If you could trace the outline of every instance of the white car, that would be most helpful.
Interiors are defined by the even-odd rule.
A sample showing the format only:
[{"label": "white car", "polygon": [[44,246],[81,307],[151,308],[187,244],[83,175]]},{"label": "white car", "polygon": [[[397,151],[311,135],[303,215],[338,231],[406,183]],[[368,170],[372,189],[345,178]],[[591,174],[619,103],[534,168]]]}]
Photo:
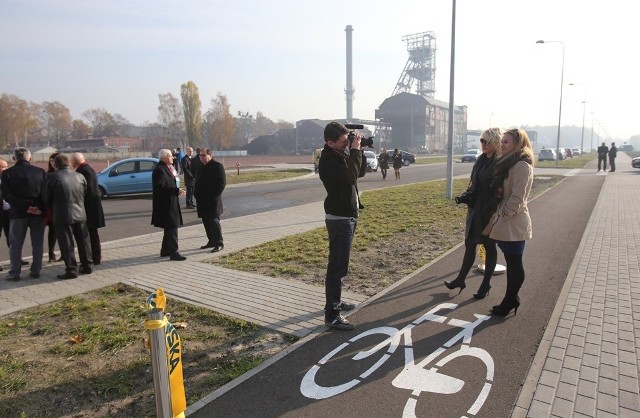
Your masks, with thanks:
[{"label": "white car", "polygon": [[467,161],[471,162],[475,162],[477,159],[482,153],[482,151],[478,149],[470,149],[465,152],[461,158],[461,162],[463,162],[463,163]]},{"label": "white car", "polygon": [[573,148],[572,150],[572,154],[575,158],[575,156],[579,156],[582,155],[582,152],[580,148]]},{"label": "white car", "polygon": [[366,157],[367,163],[367,171],[370,171],[377,172],[379,164],[379,162],[377,158],[375,153],[372,151],[364,151],[364,156]]}]

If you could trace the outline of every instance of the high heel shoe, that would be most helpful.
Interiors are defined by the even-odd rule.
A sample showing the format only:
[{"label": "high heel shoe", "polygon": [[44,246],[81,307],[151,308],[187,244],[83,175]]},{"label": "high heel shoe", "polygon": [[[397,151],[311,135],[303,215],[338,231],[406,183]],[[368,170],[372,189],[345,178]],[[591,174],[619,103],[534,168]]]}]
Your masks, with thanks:
[{"label": "high heel shoe", "polygon": [[490,283],[485,286],[486,285],[482,284],[478,290],[476,294],[475,292],[473,296],[476,299],[483,299],[489,294],[491,287]]},{"label": "high heel shoe", "polygon": [[514,310],[514,314],[515,316],[520,305],[520,303],[518,299],[517,299],[512,303],[514,304],[508,304],[493,306],[495,307],[491,310],[491,314],[500,316],[504,316],[503,317],[508,315],[512,309]]},{"label": "high heel shoe", "polygon": [[467,285],[463,282],[465,281],[460,281],[457,279],[450,282],[448,281],[444,281],[445,286],[450,290],[452,290],[458,288],[460,289],[459,294],[463,291],[466,286]]}]

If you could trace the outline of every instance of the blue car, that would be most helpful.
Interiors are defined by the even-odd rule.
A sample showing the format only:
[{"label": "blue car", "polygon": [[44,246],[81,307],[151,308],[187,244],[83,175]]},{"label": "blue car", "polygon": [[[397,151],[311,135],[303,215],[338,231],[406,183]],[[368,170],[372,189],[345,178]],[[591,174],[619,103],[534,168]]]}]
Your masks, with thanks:
[{"label": "blue car", "polygon": [[[102,197],[131,194],[152,193],[152,171],[159,162],[158,158],[127,158],[119,161],[110,165],[97,175],[100,192]],[[180,180],[176,176],[176,182],[179,188]]]}]

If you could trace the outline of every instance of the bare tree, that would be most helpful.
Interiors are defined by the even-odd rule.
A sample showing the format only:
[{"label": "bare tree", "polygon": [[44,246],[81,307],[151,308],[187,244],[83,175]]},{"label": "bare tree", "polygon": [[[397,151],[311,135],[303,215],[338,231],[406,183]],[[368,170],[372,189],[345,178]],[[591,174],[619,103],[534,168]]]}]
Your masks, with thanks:
[{"label": "bare tree", "polygon": [[182,107],[178,99],[170,93],[160,94],[159,93],[158,120],[159,125],[166,128],[170,137],[179,141],[181,140],[183,128],[183,121],[184,115]]},{"label": "bare tree", "polygon": [[181,85],[181,95],[183,107],[185,129],[189,144],[193,146],[198,147],[202,145],[201,124],[202,124],[201,105],[198,88],[193,81],[190,81]]},{"label": "bare tree", "polygon": [[108,112],[103,108],[91,108],[82,113],[82,116],[89,121],[93,129],[93,137],[102,137],[116,135],[118,130],[118,123],[115,117]]},{"label": "bare tree", "polygon": [[76,119],[72,121],[71,136],[74,139],[87,139],[91,131],[91,127],[83,121],[79,119]]},{"label": "bare tree", "polygon": [[59,102],[55,101],[56,102],[44,102],[42,105],[42,112],[46,126],[46,133],[50,144],[53,143],[57,148],[61,148],[61,140],[67,136],[71,130],[72,126],[72,118],[69,109]]},{"label": "bare tree", "polygon": [[0,144],[3,146],[20,146],[20,141],[23,140],[26,146],[27,134],[37,126],[37,120],[34,111],[33,105],[15,95],[2,94],[0,97]]},{"label": "bare tree", "polygon": [[227,149],[233,144],[236,128],[234,119],[230,112],[230,105],[226,96],[218,91],[216,98],[211,101],[212,108],[206,113],[205,118],[207,125],[208,135],[211,141],[212,148],[218,150]]}]

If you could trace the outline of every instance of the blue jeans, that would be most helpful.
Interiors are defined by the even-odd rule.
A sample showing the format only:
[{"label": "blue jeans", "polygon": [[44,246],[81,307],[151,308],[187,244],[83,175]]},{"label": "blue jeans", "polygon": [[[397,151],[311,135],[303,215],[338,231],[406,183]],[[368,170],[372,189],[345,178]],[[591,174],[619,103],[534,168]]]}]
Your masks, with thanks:
[{"label": "blue jeans", "polygon": [[45,226],[44,216],[34,216],[32,217],[11,219],[10,224],[10,249],[9,247],[11,266],[8,276],[15,277],[19,277],[21,272],[22,263],[22,251],[27,230],[30,229],[30,236],[32,247],[32,255],[33,257],[30,269],[31,273],[39,274],[42,266],[43,247]]},{"label": "blue jeans", "polygon": [[342,281],[348,272],[351,247],[357,224],[357,218],[348,218],[350,219],[330,220],[325,220],[329,241],[329,256],[325,284],[325,293],[326,297],[325,312],[326,317],[335,316],[340,309]]}]

